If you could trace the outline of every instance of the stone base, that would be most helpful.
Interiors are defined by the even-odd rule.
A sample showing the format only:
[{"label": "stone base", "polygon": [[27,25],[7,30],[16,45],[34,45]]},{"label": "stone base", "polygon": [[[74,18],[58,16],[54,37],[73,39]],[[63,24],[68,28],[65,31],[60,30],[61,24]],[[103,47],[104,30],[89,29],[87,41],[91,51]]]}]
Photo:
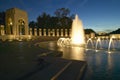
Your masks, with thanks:
[{"label": "stone base", "polygon": [[7,41],[5,40],[11,41],[16,40],[20,41],[24,40],[28,40],[32,39],[32,36],[30,35],[2,35],[1,37],[0,35],[0,39],[3,41]]}]

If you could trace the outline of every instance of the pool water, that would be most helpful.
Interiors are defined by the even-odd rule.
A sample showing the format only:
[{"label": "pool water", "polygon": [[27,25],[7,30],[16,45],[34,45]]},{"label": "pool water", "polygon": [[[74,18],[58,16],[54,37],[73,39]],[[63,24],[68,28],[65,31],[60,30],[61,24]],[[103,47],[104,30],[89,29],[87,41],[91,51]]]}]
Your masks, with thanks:
[{"label": "pool water", "polygon": [[[29,43],[31,42],[8,42],[2,43],[4,42],[0,42],[0,79],[3,80],[14,80],[19,77],[23,75],[27,72],[31,71],[31,69],[36,69],[35,61],[37,56],[45,51],[47,51],[47,49],[61,51],[63,52],[63,54],[62,58],[78,60],[86,61],[88,65],[84,76],[83,80],[120,80],[120,51],[113,51],[112,53],[108,53],[106,49],[98,50],[97,51],[93,49],[87,49],[80,47],[61,47],[57,46],[57,45],[56,41],[50,41],[48,42],[40,42],[37,46],[33,46],[34,44]],[[43,50],[44,49],[46,50]]]},{"label": "pool water", "polygon": [[108,51],[106,49],[98,50],[97,51],[93,49],[88,49],[77,47],[58,47],[56,43],[57,42],[42,42],[44,43],[40,43],[39,46],[42,47],[53,50],[63,51],[63,56],[61,57],[68,59],[73,59],[78,60],[87,61],[87,63],[88,65],[83,79],[86,80],[120,80],[120,51],[114,51],[110,53],[108,53]]}]

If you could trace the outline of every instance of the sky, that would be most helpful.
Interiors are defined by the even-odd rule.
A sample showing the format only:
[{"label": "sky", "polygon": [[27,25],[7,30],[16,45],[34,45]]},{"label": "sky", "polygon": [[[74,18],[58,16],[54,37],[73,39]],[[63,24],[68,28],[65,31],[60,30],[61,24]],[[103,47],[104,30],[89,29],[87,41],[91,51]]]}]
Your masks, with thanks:
[{"label": "sky", "polygon": [[96,31],[97,32],[110,32],[119,28],[120,28],[120,0],[0,0],[0,12],[5,11],[10,8],[16,7],[26,11],[28,13],[28,17],[29,21],[36,21],[36,18],[44,12],[45,12],[51,15],[54,15],[54,12],[57,10],[55,9],[64,8],[68,8],[70,10],[70,14],[77,14],[82,21],[83,23],[84,28],[86,29],[90,28]]}]

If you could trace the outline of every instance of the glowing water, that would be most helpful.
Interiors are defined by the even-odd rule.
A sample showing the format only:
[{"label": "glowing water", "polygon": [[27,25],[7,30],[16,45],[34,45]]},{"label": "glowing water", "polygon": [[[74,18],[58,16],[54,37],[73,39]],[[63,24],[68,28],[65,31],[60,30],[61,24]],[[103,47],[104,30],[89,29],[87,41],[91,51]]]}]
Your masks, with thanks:
[{"label": "glowing water", "polygon": [[71,46],[69,45],[74,46],[85,46],[85,40],[84,31],[83,27],[82,22],[78,17],[78,15],[76,15],[74,21],[73,19],[72,27],[71,38],[61,38],[57,41],[57,45],[60,46]]},{"label": "glowing water", "polygon": [[87,41],[86,46],[87,49],[89,43],[91,43],[93,49],[94,47],[93,42],[91,38],[90,37]]},{"label": "glowing water", "polygon": [[114,50],[114,45],[113,38],[115,37],[111,37],[109,43],[108,49],[108,53],[112,53],[111,52],[110,48],[111,50],[111,43]]},{"label": "glowing water", "polygon": [[76,15],[74,21],[73,19],[72,27],[71,40],[71,45],[75,45],[80,46],[85,45],[85,41],[84,32],[82,21],[78,18],[78,15]]},{"label": "glowing water", "polygon": [[100,50],[102,48],[101,39],[99,37],[96,42],[96,47],[95,48],[97,51],[98,47],[98,42],[100,46]]}]

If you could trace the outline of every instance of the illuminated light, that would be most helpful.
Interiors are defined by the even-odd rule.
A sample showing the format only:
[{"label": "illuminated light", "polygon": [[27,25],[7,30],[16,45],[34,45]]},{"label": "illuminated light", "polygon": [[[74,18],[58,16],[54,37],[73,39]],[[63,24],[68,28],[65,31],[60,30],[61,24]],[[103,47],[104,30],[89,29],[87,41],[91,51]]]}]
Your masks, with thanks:
[{"label": "illuminated light", "polygon": [[109,55],[111,52],[112,51],[108,51]]},{"label": "illuminated light", "polygon": [[12,25],[12,22],[10,22],[10,25]]},{"label": "illuminated light", "polygon": [[98,52],[98,50],[94,50],[97,52]]},{"label": "illuminated light", "polygon": [[76,15],[74,21],[73,19],[72,27],[71,38],[60,38],[57,42],[58,46],[64,46],[62,45],[67,46],[76,46],[85,47],[85,40],[84,31],[83,27],[82,22],[78,17],[78,15]]}]

